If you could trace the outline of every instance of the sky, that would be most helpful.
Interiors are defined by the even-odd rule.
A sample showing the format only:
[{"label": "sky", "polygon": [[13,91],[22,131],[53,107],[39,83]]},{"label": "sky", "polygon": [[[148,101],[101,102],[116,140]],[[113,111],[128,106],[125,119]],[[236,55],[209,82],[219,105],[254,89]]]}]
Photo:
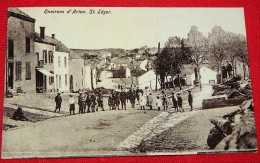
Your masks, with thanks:
[{"label": "sky", "polygon": [[[35,31],[39,33],[39,27],[44,25],[46,35],[50,36],[54,33],[56,38],[64,43],[68,47],[74,49],[91,49],[114,48],[132,49],[142,47],[140,46],[157,47],[159,41],[163,46],[169,37],[176,36],[186,38],[191,26],[195,25],[204,36],[207,36],[215,25],[221,26],[226,31],[243,34],[246,35],[244,15],[244,11],[243,8],[126,8],[115,8],[94,7],[82,8],[74,7],[68,8],[62,7],[58,8],[48,7],[36,7],[32,8],[18,8],[36,20],[35,27]],[[73,10],[81,11],[85,11],[85,13],[80,13],[72,14]],[[99,10],[107,11],[107,14],[98,14]],[[49,13],[49,11],[64,11],[64,13]],[[90,10],[95,10],[95,14],[90,14]]]}]

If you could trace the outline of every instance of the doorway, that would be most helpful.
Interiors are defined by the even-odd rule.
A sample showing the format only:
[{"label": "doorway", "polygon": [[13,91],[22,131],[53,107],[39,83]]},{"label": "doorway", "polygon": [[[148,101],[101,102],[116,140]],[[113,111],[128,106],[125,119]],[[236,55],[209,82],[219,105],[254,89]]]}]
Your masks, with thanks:
[{"label": "doorway", "polygon": [[13,75],[14,71],[14,63],[8,63],[8,80],[7,78],[8,82],[7,80],[8,84],[8,88],[9,88],[13,89],[14,79],[14,73]]}]

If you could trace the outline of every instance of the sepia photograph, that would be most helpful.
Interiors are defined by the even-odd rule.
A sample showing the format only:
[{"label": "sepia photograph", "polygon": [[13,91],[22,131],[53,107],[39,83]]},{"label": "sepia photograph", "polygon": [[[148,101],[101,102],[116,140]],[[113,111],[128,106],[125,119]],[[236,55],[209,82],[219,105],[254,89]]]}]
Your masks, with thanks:
[{"label": "sepia photograph", "polygon": [[258,152],[251,81],[244,12],[244,8],[177,8],[169,7],[165,8],[153,7],[19,7],[17,8],[8,8],[6,48],[2,138],[1,155],[3,159],[30,158],[96,157],[113,156],[192,155],[196,154],[235,153]]}]

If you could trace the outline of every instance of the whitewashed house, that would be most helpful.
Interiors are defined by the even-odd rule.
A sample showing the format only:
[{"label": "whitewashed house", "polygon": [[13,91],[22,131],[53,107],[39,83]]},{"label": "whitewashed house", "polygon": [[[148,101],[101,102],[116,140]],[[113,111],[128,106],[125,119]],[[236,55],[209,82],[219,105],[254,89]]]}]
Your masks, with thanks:
[{"label": "whitewashed house", "polygon": [[[204,66],[203,65],[200,69],[201,80],[201,84],[208,84],[217,83],[217,72],[211,69]],[[186,81],[187,85],[194,85],[195,76],[195,72],[191,73],[193,74],[187,74],[187,76]]]},{"label": "whitewashed house", "polygon": [[56,45],[49,41],[45,35],[44,34],[45,27],[40,27],[40,34],[36,33],[35,32],[34,40],[35,44],[35,48],[36,62],[37,62],[36,67],[36,92],[38,93],[49,92],[53,92],[57,89],[55,89],[54,78],[54,63],[55,47]]},{"label": "whitewashed house", "polygon": [[156,81],[156,75],[154,71],[152,70],[150,70],[148,71],[142,75],[138,77],[137,81],[138,85],[138,86],[140,89],[144,89],[148,88],[152,90],[155,90],[156,88],[156,84],[157,82],[157,89],[160,89],[160,84],[158,80]]},{"label": "whitewashed house", "polygon": [[85,84],[84,88],[87,89],[93,90],[94,89],[97,87],[97,71],[95,66],[92,64],[95,64],[88,61],[85,62],[84,71],[84,79],[85,77],[84,84]]},{"label": "whitewashed house", "polygon": [[56,50],[54,60],[54,68],[55,86],[56,90],[60,92],[69,92],[69,66],[68,62],[69,58],[69,53],[65,52],[57,52]]}]

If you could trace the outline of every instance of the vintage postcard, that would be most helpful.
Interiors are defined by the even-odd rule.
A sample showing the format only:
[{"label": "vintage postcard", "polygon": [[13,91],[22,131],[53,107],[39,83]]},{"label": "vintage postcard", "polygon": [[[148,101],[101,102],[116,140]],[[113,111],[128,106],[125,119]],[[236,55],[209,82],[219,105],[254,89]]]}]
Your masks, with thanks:
[{"label": "vintage postcard", "polygon": [[175,155],[209,153],[256,152],[257,146],[254,111],[247,45],[244,12],[243,8],[169,8],[79,7],[41,7],[21,8],[8,8],[6,48],[4,103],[2,141],[2,158],[38,158],[61,157],[78,157],[164,155]]}]

